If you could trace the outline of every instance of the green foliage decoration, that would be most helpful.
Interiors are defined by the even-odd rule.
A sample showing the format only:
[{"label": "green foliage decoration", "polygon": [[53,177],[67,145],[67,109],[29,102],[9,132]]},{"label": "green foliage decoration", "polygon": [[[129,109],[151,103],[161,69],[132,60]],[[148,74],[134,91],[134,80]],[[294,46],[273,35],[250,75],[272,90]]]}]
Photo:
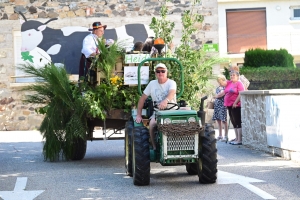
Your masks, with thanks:
[{"label": "green foliage decoration", "polygon": [[37,83],[25,87],[21,90],[34,92],[33,94],[27,95],[23,102],[38,104],[43,105],[36,111],[45,115],[40,127],[40,131],[46,142],[44,144],[43,151],[45,160],[55,161],[61,156],[68,160],[71,158],[72,154],[73,141],[77,138],[85,138],[88,129],[86,121],[86,115],[87,105],[84,100],[78,87],[74,84],[70,82],[65,68],[61,67],[57,67],[53,64],[49,64],[42,68],[37,69],[32,64],[20,65],[20,69],[26,73],[37,77]]},{"label": "green foliage decoration", "polygon": [[[174,54],[169,52],[165,56],[171,57],[175,57],[180,61],[184,68],[184,92],[181,98],[189,103],[188,104],[194,108],[198,108],[201,95],[205,95],[212,92],[212,87],[209,82],[209,80],[212,76],[212,66],[219,63],[224,62],[224,59],[218,57],[207,53],[200,49],[193,48],[191,44],[194,42],[192,36],[197,34],[199,32],[195,25],[202,22],[204,18],[202,15],[198,14],[196,8],[195,10],[195,5],[201,1],[195,0],[193,3],[192,8],[183,12],[182,17],[182,27],[183,25],[181,43],[175,50]],[[155,33],[156,37],[162,37],[166,42],[170,42],[169,37],[165,37],[166,35],[171,36],[174,28],[173,24],[169,22],[166,16],[168,12],[166,5],[163,5],[161,9],[161,18],[159,19],[154,17],[150,26]],[[169,73],[169,77],[175,80],[179,85],[180,81],[180,74],[179,67],[175,66],[171,63],[164,63],[167,65]]]},{"label": "green foliage decoration", "polygon": [[[168,9],[165,4],[163,4],[160,10],[160,15],[161,19],[160,19],[153,17],[151,22],[149,26],[154,32],[155,34],[155,38],[162,38],[165,42],[166,44],[170,44],[168,43],[172,42],[174,36],[171,33],[175,26],[175,23],[168,20],[167,19]],[[166,0],[166,2],[165,3],[170,1],[171,0]]]},{"label": "green foliage decoration", "polygon": [[114,70],[116,64],[118,60],[122,60],[124,57],[124,52],[122,47],[127,41],[118,41],[114,42],[108,46],[103,38],[99,38],[97,47],[101,53],[96,56],[92,58],[92,63],[91,68],[97,69],[97,71],[104,74],[104,78],[102,78],[100,84],[96,85],[90,85],[85,82],[81,83],[81,87],[84,92],[84,96],[85,102],[88,106],[87,112],[89,117],[98,118],[105,120],[108,113],[113,109],[122,109],[126,112],[130,111],[132,107],[134,107],[137,102],[139,97],[138,95],[137,88],[123,85],[123,78],[122,78],[115,74]]},{"label": "green foliage decoration", "polygon": [[103,72],[103,73],[108,80],[110,79],[111,75],[114,70],[116,63],[119,57],[122,57],[124,54],[121,45],[122,42],[114,42],[108,46],[106,43],[106,40],[102,38],[98,38],[97,45],[98,51],[99,49],[100,54],[98,54],[94,57],[91,58],[92,60],[91,68],[97,68],[99,72]]},{"label": "green foliage decoration", "polygon": [[131,87],[127,85],[123,85],[123,78],[116,75],[109,79],[103,79],[100,85],[93,87],[87,86],[89,85],[83,86],[86,88],[84,93],[84,97],[85,101],[88,106],[88,113],[91,117],[96,118],[106,119],[107,114],[113,109],[122,109],[126,112],[130,112],[132,108],[137,104],[139,97],[137,90],[137,87]]}]

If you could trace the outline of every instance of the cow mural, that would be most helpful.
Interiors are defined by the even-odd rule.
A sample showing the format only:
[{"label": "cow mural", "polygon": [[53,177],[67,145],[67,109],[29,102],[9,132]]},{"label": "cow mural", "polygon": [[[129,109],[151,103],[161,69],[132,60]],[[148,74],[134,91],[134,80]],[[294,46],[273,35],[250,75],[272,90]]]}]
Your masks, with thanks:
[{"label": "cow mural", "polygon": [[[79,63],[81,55],[82,43],[84,37],[91,33],[87,27],[74,26],[64,27],[60,29],[53,29],[48,27],[47,24],[58,19],[56,18],[51,19],[44,23],[33,20],[27,20],[24,15],[20,13],[24,20],[21,20],[21,37],[22,41],[21,48],[21,55],[23,61],[34,63],[37,59],[33,57],[38,55],[34,52],[39,49],[39,60],[45,59],[49,62],[57,64],[61,63],[65,65],[66,69],[69,74],[78,74],[79,68]],[[104,36],[107,39],[112,39],[116,41],[126,41],[125,45],[133,46],[134,43],[138,41],[145,41],[147,37],[155,35],[148,25],[140,24],[128,24],[123,26],[112,29],[106,29]],[[48,60],[50,56],[51,60]]]}]

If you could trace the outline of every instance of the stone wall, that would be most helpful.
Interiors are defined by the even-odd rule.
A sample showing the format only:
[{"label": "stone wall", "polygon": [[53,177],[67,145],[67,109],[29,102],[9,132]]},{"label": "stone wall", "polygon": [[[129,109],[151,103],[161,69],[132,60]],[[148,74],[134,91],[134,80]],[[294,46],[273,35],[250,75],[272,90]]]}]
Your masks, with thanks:
[{"label": "stone wall", "polygon": [[[55,17],[59,19],[48,24],[50,28],[61,28],[67,26],[79,26],[90,27],[94,21],[100,21],[112,28],[131,23],[139,23],[150,24],[152,17],[159,17],[159,12],[162,2],[159,0],[105,0],[100,0],[96,1],[88,0],[54,0],[50,1],[36,0],[0,0],[0,83],[0,130],[33,130],[38,128],[42,120],[43,115],[39,115],[34,111],[37,105],[26,105],[21,101],[26,93],[19,90],[25,85],[21,83],[15,83],[13,76],[15,76],[14,33],[16,31],[20,31],[21,25],[19,21],[22,17],[16,13],[22,12],[28,20],[32,19],[44,22]],[[203,0],[202,3],[196,6],[196,11],[204,16],[204,23],[195,25],[200,32],[196,35],[191,36],[195,42],[192,46],[199,47],[205,43],[209,42],[218,43],[218,25],[217,0]],[[167,3],[169,10],[168,19],[175,22],[174,39],[175,45],[179,44],[181,36],[181,15],[184,10],[190,9],[191,1],[183,0],[174,0]]]},{"label": "stone wall", "polygon": [[261,95],[258,94],[254,95],[242,95],[241,98],[241,102],[242,104],[241,109],[242,119],[243,143],[260,149],[266,151],[268,151],[267,142],[266,125],[265,124],[266,120],[265,109],[265,95]]},{"label": "stone wall", "polygon": [[300,157],[299,138],[300,140],[299,129],[300,125],[298,117],[300,110],[300,106],[292,102],[298,102],[300,98],[300,89],[279,89],[277,90],[252,90],[241,92],[241,99],[242,107],[241,111],[242,119],[242,124],[243,144],[252,148],[270,153],[274,155],[283,157],[287,159],[291,159],[300,162]]}]

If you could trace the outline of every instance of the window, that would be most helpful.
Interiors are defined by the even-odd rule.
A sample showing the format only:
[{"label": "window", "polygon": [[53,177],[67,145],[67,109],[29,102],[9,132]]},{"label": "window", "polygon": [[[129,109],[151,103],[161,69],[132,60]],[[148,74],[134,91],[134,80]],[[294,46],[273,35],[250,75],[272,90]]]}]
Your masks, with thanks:
[{"label": "window", "polygon": [[253,48],[257,48],[266,49],[267,47],[266,19],[266,12],[265,8],[254,8],[250,9],[234,9],[226,10],[227,35],[227,50],[228,54],[238,54],[243,53],[249,49]]},{"label": "window", "polygon": [[300,6],[292,6],[290,7],[291,11],[291,20],[300,20]]}]

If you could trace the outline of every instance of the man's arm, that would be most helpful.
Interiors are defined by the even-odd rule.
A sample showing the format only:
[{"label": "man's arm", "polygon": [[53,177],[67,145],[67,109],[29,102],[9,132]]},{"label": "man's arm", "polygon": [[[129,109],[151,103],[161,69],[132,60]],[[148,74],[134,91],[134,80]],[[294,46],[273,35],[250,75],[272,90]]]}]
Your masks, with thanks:
[{"label": "man's arm", "polygon": [[137,110],[137,115],[135,120],[138,124],[139,123],[142,121],[142,111],[144,104],[144,103],[148,96],[144,94],[143,93],[139,100]]},{"label": "man's arm", "polygon": [[169,89],[169,92],[166,98],[162,101],[161,102],[158,107],[161,111],[162,110],[166,108],[167,108],[167,104],[175,97],[176,91],[175,89],[171,89],[170,91]]},{"label": "man's arm", "polygon": [[88,35],[88,36],[84,38],[83,43],[82,52],[85,56],[86,58],[95,56],[96,54],[97,53],[93,51],[93,48],[95,44],[95,42],[92,37],[93,36]]}]

